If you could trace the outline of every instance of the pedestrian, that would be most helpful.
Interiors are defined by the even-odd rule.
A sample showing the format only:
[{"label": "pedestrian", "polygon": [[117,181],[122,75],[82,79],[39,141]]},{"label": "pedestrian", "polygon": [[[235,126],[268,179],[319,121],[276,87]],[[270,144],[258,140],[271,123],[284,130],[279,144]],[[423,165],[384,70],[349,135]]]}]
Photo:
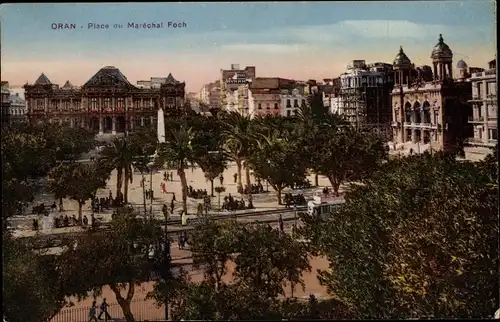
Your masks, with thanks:
[{"label": "pedestrian", "polygon": [[222,174],[221,174],[219,178],[221,186],[222,184],[223,186],[223,182],[224,178]]},{"label": "pedestrian", "polygon": [[34,231],[38,231],[39,226],[38,221],[37,219],[33,219],[33,229]]},{"label": "pedestrian", "polygon": [[93,321],[97,322],[96,309],[97,311],[97,302],[93,300],[92,305],[89,310],[89,317],[88,322]]},{"label": "pedestrian", "polygon": [[284,232],[284,224],[281,213],[279,216],[279,228],[280,234],[283,234]]},{"label": "pedestrian", "polygon": [[174,201],[175,203],[176,199],[174,191],[173,194],[172,201]]},{"label": "pedestrian", "polygon": [[173,173],[171,170],[170,175],[170,181],[173,181]]},{"label": "pedestrian", "polygon": [[238,174],[236,173],[233,175],[234,179],[234,183],[237,183]]},{"label": "pedestrian", "polygon": [[56,211],[57,207],[55,202],[53,202],[53,204],[51,206],[51,211],[54,212]]},{"label": "pedestrian", "polygon": [[178,237],[178,244],[179,250],[185,249],[184,248],[184,237],[182,232],[179,232]]},{"label": "pedestrian", "polygon": [[166,171],[165,171],[163,175],[164,176],[164,180],[167,181],[168,181],[168,177]]},{"label": "pedestrian", "polygon": [[173,214],[175,204],[174,206],[174,201],[172,198],[170,206],[171,212]]},{"label": "pedestrian", "polygon": [[108,312],[107,313],[107,309],[109,306],[106,301],[106,298],[104,298],[103,301],[100,306],[100,313],[98,319],[101,320],[102,320],[101,316],[102,316],[104,312],[105,317],[105,321],[110,320],[112,319]]},{"label": "pedestrian", "polygon": [[187,226],[188,222],[187,214],[184,211],[184,209],[181,213],[181,222],[182,226]]},{"label": "pedestrian", "polygon": [[162,188],[162,193],[165,194],[167,193],[166,187],[166,183],[163,183]]}]

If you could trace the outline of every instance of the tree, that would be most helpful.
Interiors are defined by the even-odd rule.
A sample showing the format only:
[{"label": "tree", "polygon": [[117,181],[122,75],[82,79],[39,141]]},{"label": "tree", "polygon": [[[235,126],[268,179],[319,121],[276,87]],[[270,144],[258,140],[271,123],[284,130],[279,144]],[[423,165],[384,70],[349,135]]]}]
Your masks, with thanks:
[{"label": "tree", "polygon": [[315,172],[327,177],[331,184],[335,193],[339,194],[340,185],[347,181],[362,180],[373,173],[388,157],[388,150],[383,141],[379,138],[369,133],[362,133],[349,128],[345,128],[335,133],[326,135],[317,138],[315,143],[316,145],[313,157],[314,162],[312,166]]},{"label": "tree", "polygon": [[[117,170],[117,177],[116,196],[118,197],[121,193],[122,184],[124,181],[124,189],[123,200],[126,204],[128,201],[128,186],[129,182],[132,183],[133,177],[133,165],[136,154],[134,153],[138,152],[137,146],[131,145],[128,139],[114,139],[111,145],[106,146],[102,153],[102,160],[107,162],[109,165]],[[148,152],[149,147],[146,144],[144,152]]]},{"label": "tree", "polygon": [[84,295],[73,287],[71,283],[64,283],[68,280],[60,277],[66,272],[60,270],[58,258],[34,252],[31,248],[19,239],[15,239],[7,233],[4,233],[2,246],[3,254],[4,283],[3,288],[3,298],[4,318],[12,322],[26,322],[49,321],[64,307],[72,304],[65,299],[72,295]]},{"label": "tree", "polygon": [[213,221],[207,220],[205,223],[192,233],[190,243],[193,260],[193,267],[196,269],[203,267],[204,271],[204,281],[211,287],[218,291],[222,283],[222,278],[227,272],[227,262],[233,259],[233,255],[237,250],[235,246],[239,231],[239,224],[233,221]]},{"label": "tree", "polygon": [[82,215],[82,208],[86,201],[94,197],[99,188],[105,188],[107,177],[100,168],[98,163],[87,164],[81,163],[75,163],[73,164],[69,164],[67,170],[67,174],[62,173],[63,179],[56,178],[53,180],[64,185],[67,195],[72,199],[78,202],[78,219],[81,223]]},{"label": "tree", "polygon": [[67,197],[67,189],[66,184],[73,179],[70,176],[75,166],[63,163],[62,163],[57,166],[51,169],[49,173],[49,186],[52,193],[54,192],[55,198],[59,200],[59,207],[60,211],[63,211],[63,199]]},{"label": "tree", "polygon": [[[63,263],[62,267],[68,276],[74,276],[75,281],[88,280],[80,286],[87,291],[93,291],[98,294],[104,285],[108,285],[114,293],[127,322],[135,321],[129,305],[133,299],[136,285],[151,279],[156,263],[163,261],[163,253],[161,249],[165,243],[164,236],[160,228],[150,221],[139,219],[136,213],[122,208],[119,215],[111,224],[113,228],[105,234],[96,233],[87,233],[77,239],[77,247],[71,247],[61,255]],[[96,248],[97,249],[106,256],[96,256]],[[122,295],[121,290],[126,290],[126,296]]]},{"label": "tree", "polygon": [[192,143],[196,138],[196,133],[194,129],[190,127],[189,128],[185,122],[175,127],[171,128],[166,134],[166,142],[160,145],[158,153],[158,163],[171,165],[176,169],[181,181],[182,189],[183,210],[187,215],[187,200],[188,188],[185,170],[188,166],[197,164],[197,156],[199,156],[198,147]]},{"label": "tree", "polygon": [[292,187],[294,183],[303,182],[306,177],[307,163],[302,159],[296,157],[300,155],[296,145],[284,139],[273,139],[275,140],[265,142],[261,144],[260,148],[254,149],[253,153],[248,158],[250,166],[258,177],[267,181],[277,192],[278,200],[278,204],[282,205],[282,190],[286,187]]},{"label": "tree", "polygon": [[208,153],[199,159],[198,164],[204,173],[206,179],[210,181],[211,185],[211,196],[214,196],[214,180],[222,174],[226,168],[226,162],[222,153]]},{"label": "tree", "polygon": [[215,192],[218,194],[218,202],[219,212],[221,208],[220,201],[221,197],[221,193],[222,193],[226,191],[226,188],[222,186],[218,186],[214,188]]},{"label": "tree", "polygon": [[493,169],[486,162],[474,163],[456,161],[454,157],[437,153],[433,155],[425,154],[390,161],[364,184],[353,187],[347,198],[347,203],[326,221],[309,222],[310,239],[331,262],[331,269],[321,272],[321,281],[329,291],[350,307],[358,319],[368,318],[377,319],[389,318],[404,319],[426,316],[441,318],[451,316],[464,318],[489,316],[497,309],[496,298],[498,290],[496,286],[498,223],[498,180]]},{"label": "tree", "polygon": [[83,128],[74,128],[57,124],[52,124],[42,129],[44,137],[47,141],[47,148],[53,150],[55,155],[55,158],[60,161],[65,160],[77,160],[83,153],[87,153],[94,147],[95,143],[94,134],[90,131]]},{"label": "tree", "polygon": [[279,295],[285,295],[284,290],[287,284],[304,286],[301,275],[303,271],[310,271],[311,267],[309,261],[307,250],[301,243],[295,240],[289,234],[281,234],[278,230],[271,228],[269,225],[257,224],[245,226],[239,234],[238,247],[238,255],[235,260],[236,265],[235,272],[236,283],[248,290],[252,290],[265,299],[274,299]]},{"label": "tree", "polygon": [[[243,116],[236,112],[229,112],[221,118],[222,128],[222,134],[226,141],[225,148],[229,157],[237,164],[238,180],[238,190],[243,191],[241,179],[242,162],[247,160],[250,154],[251,149],[257,141],[257,136],[253,130],[252,122],[249,116]],[[252,194],[249,167],[245,167],[246,175],[246,184],[248,188],[247,194],[248,192],[249,203],[252,203]]]}]

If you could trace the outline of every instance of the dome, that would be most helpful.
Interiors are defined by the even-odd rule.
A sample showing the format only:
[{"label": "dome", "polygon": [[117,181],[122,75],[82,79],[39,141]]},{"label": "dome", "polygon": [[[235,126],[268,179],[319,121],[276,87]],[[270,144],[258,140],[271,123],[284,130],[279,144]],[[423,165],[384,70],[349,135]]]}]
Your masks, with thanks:
[{"label": "dome", "polygon": [[442,35],[440,33],[438,42],[435,46],[431,54],[431,58],[435,59],[433,60],[440,59],[451,59],[453,56],[452,52],[448,45],[444,42]]},{"label": "dome", "polygon": [[393,63],[394,67],[398,68],[399,67],[410,67],[411,63],[410,59],[407,56],[404,52],[402,46],[400,46],[400,48],[399,52],[395,58]]},{"label": "dome", "polygon": [[460,59],[457,63],[456,67],[460,69],[464,69],[468,67],[468,65],[464,62],[466,61],[461,60]]}]

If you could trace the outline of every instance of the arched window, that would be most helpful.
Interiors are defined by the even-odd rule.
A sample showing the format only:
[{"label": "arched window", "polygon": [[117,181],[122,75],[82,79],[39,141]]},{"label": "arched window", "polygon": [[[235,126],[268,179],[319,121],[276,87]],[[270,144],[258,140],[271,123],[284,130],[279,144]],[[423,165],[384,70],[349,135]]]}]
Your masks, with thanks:
[{"label": "arched window", "polygon": [[426,100],[423,104],[422,108],[423,110],[423,123],[427,123],[427,124],[431,123],[430,105],[431,104],[427,101]]},{"label": "arched window", "polygon": [[258,108],[259,110],[263,108],[262,107],[261,103],[258,103]]},{"label": "arched window", "polygon": [[414,121],[416,124],[420,124],[422,120],[422,116],[420,106],[420,104],[417,100],[414,104]]},{"label": "arched window", "polygon": [[411,121],[411,103],[407,102],[405,105],[405,121],[406,123],[410,123]]},{"label": "arched window", "polygon": [[274,109],[278,109],[279,107],[278,108],[278,103],[274,103]]}]

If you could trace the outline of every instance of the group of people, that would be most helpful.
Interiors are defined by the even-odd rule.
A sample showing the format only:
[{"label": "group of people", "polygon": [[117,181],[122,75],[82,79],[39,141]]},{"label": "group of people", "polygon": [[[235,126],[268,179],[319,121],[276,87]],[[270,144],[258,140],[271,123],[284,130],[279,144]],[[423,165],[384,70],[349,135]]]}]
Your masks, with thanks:
[{"label": "group of people", "polygon": [[[224,197],[224,201],[222,207],[223,210],[233,211],[236,210],[242,210],[247,209],[245,202],[243,199],[239,200],[235,200],[230,193],[229,195]],[[249,204],[248,208],[252,205],[250,204]]]},{"label": "group of people", "polygon": [[284,197],[285,207],[288,208],[292,205],[304,205],[306,204],[306,200],[303,194],[294,195],[291,193],[285,193]]},{"label": "group of people", "polygon": [[196,189],[196,190],[191,186],[189,186],[188,189],[188,196],[195,199],[201,199],[206,197],[207,195],[208,197],[208,193],[206,189]]},{"label": "group of people", "polygon": [[104,313],[104,320],[109,321],[107,320],[112,320],[112,318],[108,312],[108,308],[109,306],[107,302],[105,297],[99,308],[100,308],[100,313],[98,317],[97,314],[97,301],[93,301],[89,311],[89,317],[88,322],[93,321],[102,320],[102,317]]},{"label": "group of people", "polygon": [[[174,194],[170,204],[170,212],[172,215],[174,210],[175,204],[175,194]],[[168,209],[169,209],[167,205],[165,203],[162,208],[163,215],[168,217]]]},{"label": "group of people", "polygon": [[113,199],[112,194],[110,190],[108,198],[100,197],[102,198],[93,198],[91,203],[92,209],[93,212],[97,213],[104,212],[105,208],[107,210],[113,206],[116,206],[119,201],[124,199],[119,197],[121,196],[120,195],[116,197],[118,198]]},{"label": "group of people", "polygon": [[163,175],[164,179],[164,181],[173,181],[173,172],[168,172],[167,174],[166,170]]}]

